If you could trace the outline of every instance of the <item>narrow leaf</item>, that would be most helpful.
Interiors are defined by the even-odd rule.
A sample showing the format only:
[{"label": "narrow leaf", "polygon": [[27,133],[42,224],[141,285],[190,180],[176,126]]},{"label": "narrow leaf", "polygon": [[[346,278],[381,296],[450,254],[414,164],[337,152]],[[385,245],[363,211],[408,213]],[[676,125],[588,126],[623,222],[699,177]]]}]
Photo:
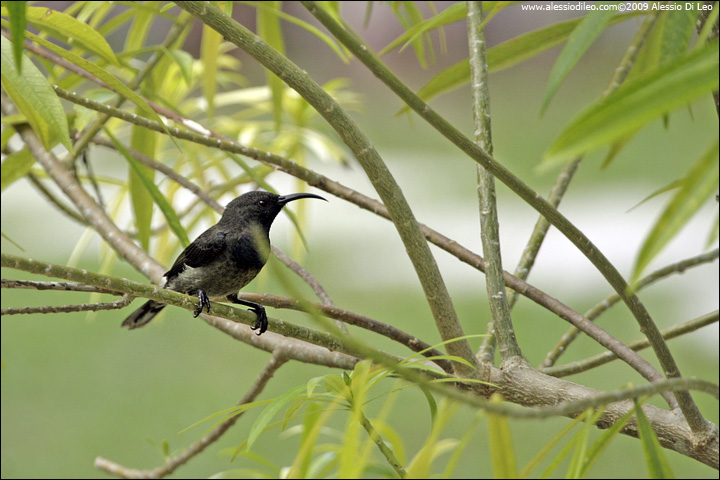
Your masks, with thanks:
[{"label": "narrow leaf", "polygon": [[436,28],[452,23],[464,20],[467,15],[467,8],[465,2],[459,2],[451,5],[436,15],[420,22],[408,29],[379,52],[380,57],[404,43],[401,51],[422,35]]},{"label": "narrow leaf", "polygon": [[641,403],[635,400],[635,410],[638,426],[638,431],[645,458],[649,478],[675,478],[666,459],[661,446],[647,418],[642,409]]},{"label": "narrow leaf", "polygon": [[633,273],[631,283],[638,279],[647,265],[691,218],[711,195],[717,191],[719,170],[718,163],[718,139],[715,140],[690,169],[683,182],[681,187],[664,210],[642,246]]},{"label": "narrow leaf", "polygon": [[[507,417],[487,412],[488,422],[488,430],[491,460],[493,474],[495,478],[517,478],[517,473],[514,452],[509,424]],[[491,397],[491,401],[498,403],[502,402],[501,397],[496,394]]]},{"label": "narrow leaf", "polygon": [[594,10],[585,15],[570,35],[563,49],[557,59],[550,74],[546,92],[541,109],[541,114],[545,111],[550,101],[567,75],[582,57],[590,46],[604,29],[615,14],[613,10],[608,9],[606,10]]},{"label": "narrow leaf", "polygon": [[[582,19],[578,18],[554,24],[549,26],[514,38],[488,49],[487,56],[489,72],[499,71],[531,58],[565,41]],[[426,101],[436,96],[468,83],[470,73],[469,60],[465,59],[440,72],[423,86],[416,94]],[[616,15],[608,22],[613,25],[642,13],[635,12],[630,14]],[[408,107],[399,112],[404,113]]]},{"label": "narrow leaf", "polygon": [[246,446],[246,450],[250,450],[256,440],[270,422],[282,408],[297,397],[304,394],[306,387],[301,385],[289,391],[274,399],[271,403],[267,405],[259,415],[251,427],[249,432]]},{"label": "narrow leaf", "polygon": [[[349,56],[344,46],[340,45],[332,37],[327,35],[316,27],[294,16],[288,14],[280,10],[276,10],[276,15],[280,18],[296,25],[304,29],[319,39],[335,52],[344,63],[349,63]],[[272,8],[265,4],[269,2],[257,2],[247,1],[245,2],[237,2],[250,5],[258,9],[265,9]]]},{"label": "narrow leaf", "polygon": [[73,45],[96,54],[109,63],[119,66],[119,63],[112,49],[103,36],[88,25],[65,13],[43,7],[27,7],[27,19],[32,25],[65,41],[70,40]]},{"label": "narrow leaf", "polygon": [[[282,2],[278,1],[263,2],[273,8],[258,9],[257,14],[257,27],[258,35],[273,48],[282,54],[285,54],[285,45],[279,18],[276,12],[281,9]],[[273,109],[273,118],[277,132],[279,131],[282,123],[283,99],[285,89],[285,85],[283,81],[273,73],[266,69],[266,79],[271,91],[271,97]]]},{"label": "narrow leaf", "polygon": [[22,57],[24,37],[24,33],[26,26],[26,11],[27,1],[13,1],[9,2],[2,2],[6,5],[6,9],[10,22],[10,27],[13,50],[13,57],[15,62],[15,66],[20,74],[22,71]]},{"label": "narrow leaf", "polygon": [[[129,186],[135,219],[135,224],[138,235],[138,239],[143,247],[147,250],[150,242],[152,218],[153,210],[153,198],[151,193],[146,189],[143,180],[135,172],[135,168],[131,166],[129,174]],[[155,158],[157,133],[133,124],[131,136],[131,147],[135,150],[151,158]],[[155,185],[155,170],[145,164],[139,164],[138,168],[144,173],[142,174]]]},{"label": "narrow leaf", "polygon": [[26,32],[26,36],[37,43],[59,55],[68,61],[87,71],[101,80],[111,87],[114,91],[137,105],[146,117],[159,123],[166,129],[165,124],[146,102],[144,99],[107,71],[96,64],[87,60],[40,37],[29,32]]},{"label": "narrow leaf", "polygon": [[142,170],[143,165],[138,162],[122,144],[111,134],[109,130],[105,129],[105,132],[113,143],[116,149],[123,155],[130,165],[135,173],[152,197],[154,202],[158,206],[165,217],[169,227],[173,230],[183,246],[186,247],[190,244],[187,234],[180,221],[174,209],[169,203],[154,183],[153,179],[149,178],[147,174]]},{"label": "narrow leaf", "polygon": [[203,25],[201,45],[201,58],[203,69],[203,80],[202,84],[204,97],[207,103],[208,115],[210,117],[214,116],[215,104],[215,96],[217,89],[218,57],[222,36],[207,25]]},{"label": "narrow leaf", "polygon": [[603,433],[587,450],[582,468],[579,474],[579,478],[584,478],[590,468],[599,458],[602,453],[609,445],[612,439],[618,436],[620,432],[625,426],[635,412],[631,409],[606,430]]},{"label": "narrow leaf", "polygon": [[0,75],[2,86],[17,108],[25,117],[43,144],[46,150],[50,150],[57,142],[61,142],[68,150],[72,152],[72,145],[70,140],[66,115],[60,101],[45,77],[29,59],[22,54],[22,74],[15,66],[12,43],[2,35],[0,39]]},{"label": "narrow leaf", "polygon": [[17,180],[24,177],[31,169],[35,162],[35,158],[26,147],[7,156],[3,162],[0,171],[0,191],[4,191],[6,188]]},{"label": "narrow leaf", "polygon": [[588,108],[568,125],[546,152],[542,166],[550,166],[570,160],[588,151],[616,141],[635,130],[680,106],[688,103],[718,88],[718,41],[700,50],[691,52],[668,64],[649,71],[632,81],[626,83],[615,92]]}]

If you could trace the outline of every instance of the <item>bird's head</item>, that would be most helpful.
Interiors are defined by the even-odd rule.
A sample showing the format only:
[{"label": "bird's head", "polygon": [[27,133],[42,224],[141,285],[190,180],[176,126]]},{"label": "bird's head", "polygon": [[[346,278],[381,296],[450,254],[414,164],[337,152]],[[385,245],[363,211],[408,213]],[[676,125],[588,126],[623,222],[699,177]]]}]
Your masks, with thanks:
[{"label": "bird's head", "polygon": [[247,221],[259,223],[268,230],[277,215],[288,202],[304,198],[315,198],[327,200],[318,195],[307,193],[299,193],[284,195],[278,195],[270,192],[262,191],[253,191],[244,194],[234,199],[227,205],[220,222],[226,222],[239,223]]}]

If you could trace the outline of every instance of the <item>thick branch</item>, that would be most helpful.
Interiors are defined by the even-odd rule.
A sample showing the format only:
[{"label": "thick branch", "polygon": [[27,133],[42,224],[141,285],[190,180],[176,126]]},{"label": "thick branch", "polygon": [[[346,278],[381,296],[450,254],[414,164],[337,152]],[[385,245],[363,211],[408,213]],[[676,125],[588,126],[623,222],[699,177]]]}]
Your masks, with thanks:
[{"label": "thick branch", "polygon": [[[503,362],[516,362],[522,360],[522,353],[515,337],[503,275],[494,176],[480,164],[476,165],[478,180],[478,191],[482,242],[486,263],[486,289],[494,327],[494,333],[497,337],[501,356]],[[475,126],[475,140],[481,148],[491,154],[493,150],[491,130],[489,84],[489,77],[486,54],[486,46],[482,22],[483,18],[482,1],[468,2],[467,25],[470,57],[469,61],[471,70],[471,89],[473,100],[473,111]]]}]

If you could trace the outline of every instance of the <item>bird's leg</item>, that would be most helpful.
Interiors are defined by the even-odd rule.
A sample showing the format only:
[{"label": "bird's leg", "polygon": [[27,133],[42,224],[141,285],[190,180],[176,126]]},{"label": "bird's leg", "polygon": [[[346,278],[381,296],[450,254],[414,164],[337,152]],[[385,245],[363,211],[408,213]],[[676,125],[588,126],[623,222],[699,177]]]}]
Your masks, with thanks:
[{"label": "bird's leg", "polygon": [[259,329],[256,335],[260,335],[266,331],[268,327],[268,321],[265,309],[263,306],[256,303],[239,299],[236,294],[227,295],[227,298],[230,302],[243,305],[249,307],[256,314],[257,318],[254,326],[250,327],[253,331]]},{"label": "bird's leg", "polygon": [[198,307],[194,310],[194,317],[196,317],[202,313],[203,308],[206,308],[208,314],[210,311],[210,302],[208,296],[204,290],[198,290],[197,296],[198,294],[199,303]]}]

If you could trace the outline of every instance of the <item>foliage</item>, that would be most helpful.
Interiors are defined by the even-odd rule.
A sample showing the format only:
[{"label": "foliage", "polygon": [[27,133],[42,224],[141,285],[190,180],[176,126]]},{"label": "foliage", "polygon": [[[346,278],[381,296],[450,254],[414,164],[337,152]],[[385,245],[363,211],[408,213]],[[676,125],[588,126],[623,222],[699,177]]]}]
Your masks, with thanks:
[{"label": "foliage", "polygon": [[[692,104],[711,101],[718,88],[717,6],[697,12],[660,10],[653,3],[625,14],[609,8],[525,32],[492,47],[484,46],[484,30],[524,5],[513,2],[456,2],[442,10],[412,2],[369,3],[366,23],[390,12],[405,31],[376,54],[352,28],[338,2],[252,2],[73,2],[63,11],[22,2],[2,2],[3,159],[1,188],[5,196],[26,179],[46,202],[102,240],[106,255],[100,268],[79,269],[3,254],[3,266],[78,282],[72,285],[23,284],[38,289],[74,289],[91,292],[91,304],[3,310],[3,314],[74,312],[122,308],[136,295],[192,310],[195,300],[142,286],[121,278],[114,260],[120,258],[156,283],[178,249],[189,243],[191,229],[212,222],[221,209],[216,200],[256,188],[273,191],[290,177],[298,192],[313,186],[393,222],[424,292],[441,341],[431,346],[412,333],[335,306],[317,280],[298,264],[275,252],[288,269],[268,268],[293,298],[263,296],[252,301],[305,312],[317,329],[271,318],[271,332],[258,339],[237,324],[254,322],[253,314],[213,304],[214,318],[205,320],[226,334],[273,354],[237,407],[223,409],[199,422],[216,421],[195,444],[178,453],[161,441],[164,462],[151,476],[167,476],[224,434],[242,415],[256,415],[241,443],[225,450],[231,461],[244,465],[216,474],[220,477],[323,478],[342,477],[454,478],[463,459],[487,445],[484,461],[498,478],[564,475],[583,479],[621,433],[638,437],[649,477],[665,479],[674,475],[663,450],[669,448],[705,464],[712,464],[712,434],[689,390],[701,389],[717,397],[717,379],[683,380],[664,338],[685,333],[717,320],[717,311],[663,331],[637,297],[637,291],[653,281],[717,259],[717,249],[647,276],[649,265],[718,191],[718,126],[697,126],[716,133],[697,158],[683,158],[681,175],[668,186],[655,185],[656,194],[671,197],[640,246],[629,281],[556,206],[585,154],[607,147],[606,168],[633,160],[622,153],[640,132]],[[290,26],[319,41],[323,58],[362,63],[403,101],[402,113],[412,110],[448,140],[447,146],[477,163],[478,172],[490,172],[541,215],[525,260],[512,274],[493,268],[492,257],[500,258],[498,232],[482,228],[485,259],[416,220],[411,206],[372,143],[347,112],[360,110],[364,102],[347,79],[334,77],[322,84],[287,58],[302,47],[291,43]],[[538,113],[544,113],[563,95],[563,83],[592,52],[593,44],[613,26],[632,20],[641,22],[606,90],[570,120],[537,156],[539,170],[563,169],[548,201],[476,143],[492,136],[477,114],[492,97],[486,74],[507,69],[560,45]],[[475,355],[468,342],[483,332],[465,335],[427,240],[526,297],[576,328],[562,338],[541,368],[533,369],[520,354],[511,321],[493,308],[490,332]],[[599,297],[591,319],[525,281],[551,224],[576,245],[617,293],[611,300]],[[606,396],[589,387],[552,378],[567,375],[554,365],[579,330],[636,370],[649,383]],[[448,45],[445,30],[467,22],[471,40],[480,35],[467,58],[426,78],[416,95],[380,58],[411,47],[419,66],[428,69],[453,45]],[[646,335],[668,380],[625,343],[591,321],[621,299]],[[473,93],[477,138],[469,139],[425,102],[469,83]],[[574,418],[527,461],[520,460],[511,423],[563,415]],[[345,369],[300,381],[273,398],[256,400],[277,370],[290,361]],[[427,405],[427,429],[416,439],[394,423],[405,396],[417,390]],[[359,164],[380,198],[379,202],[329,178],[334,167]],[[281,463],[257,448],[268,437],[296,441],[290,461]],[[384,348],[329,319],[361,327],[413,350],[413,355]],[[312,228],[308,213],[300,206],[290,215],[297,232],[293,259],[305,258],[303,230]],[[95,466],[122,477],[139,473],[100,458]],[[263,65],[265,82],[248,81],[247,63]],[[643,405],[644,395],[660,393],[671,408]],[[255,16],[254,33],[232,19],[249,12]],[[494,188],[479,183],[480,195],[494,207]],[[298,275],[321,301],[314,304],[294,276]],[[717,241],[717,214],[708,226],[710,243]],[[124,295],[118,302],[98,303],[100,295]],[[16,225],[3,225],[3,238],[16,236]],[[505,292],[488,292],[488,297],[506,303]],[[677,427],[676,410],[681,409],[688,423]],[[587,360],[572,366],[575,372],[591,368]],[[24,227],[46,236],[42,223]],[[432,182],[420,172],[408,182]],[[193,25],[201,25],[200,41],[192,35]],[[152,40],[158,31],[166,31],[163,42]],[[296,14],[301,5],[315,18]],[[83,239],[72,258],[82,258]],[[594,425],[607,430],[593,439]],[[497,349],[502,369],[493,364]],[[112,152],[108,162],[97,152]],[[664,431],[671,418],[676,430]]]}]

